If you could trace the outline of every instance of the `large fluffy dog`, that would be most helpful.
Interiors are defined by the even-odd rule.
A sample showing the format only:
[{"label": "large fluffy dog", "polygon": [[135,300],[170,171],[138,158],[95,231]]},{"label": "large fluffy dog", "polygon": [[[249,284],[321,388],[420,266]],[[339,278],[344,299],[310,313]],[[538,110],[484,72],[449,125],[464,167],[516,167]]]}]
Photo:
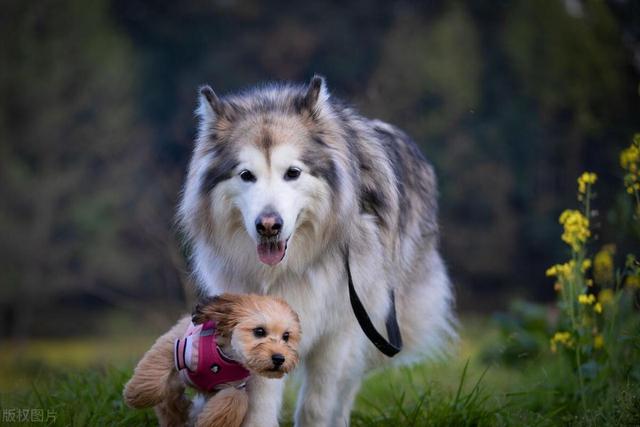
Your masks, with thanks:
[{"label": "large fluffy dog", "polygon": [[[438,251],[437,194],[435,174],[412,140],[400,130],[380,121],[366,119],[329,95],[322,78],[314,76],[309,85],[269,85],[220,99],[209,87],[202,88],[198,112],[200,127],[179,211],[180,218],[193,249],[193,266],[204,293],[249,292],[281,296],[299,313],[304,333],[300,347],[304,380],[296,410],[296,425],[331,426],[348,424],[352,405],[364,373],[388,361],[364,336],[350,306],[344,257],[347,249],[356,289],[376,326],[381,330],[390,306],[389,289],[394,289],[398,319],[405,347],[392,361],[407,361],[434,354],[453,334],[450,282]],[[255,377],[248,386],[254,390],[245,425],[277,425],[284,381]]]}]

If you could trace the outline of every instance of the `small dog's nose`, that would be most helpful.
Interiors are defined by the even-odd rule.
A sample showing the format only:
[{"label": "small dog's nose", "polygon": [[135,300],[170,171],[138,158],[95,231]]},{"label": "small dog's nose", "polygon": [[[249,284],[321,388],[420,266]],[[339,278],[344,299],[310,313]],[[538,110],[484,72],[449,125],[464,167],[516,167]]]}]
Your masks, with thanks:
[{"label": "small dog's nose", "polygon": [[284,363],[285,359],[285,358],[282,354],[276,353],[277,354],[273,354],[271,358],[275,367],[279,367]]},{"label": "small dog's nose", "polygon": [[281,217],[278,213],[274,212],[267,212],[259,215],[255,222],[256,229],[259,235],[266,237],[270,237],[277,236],[280,232],[283,225],[283,221]]}]

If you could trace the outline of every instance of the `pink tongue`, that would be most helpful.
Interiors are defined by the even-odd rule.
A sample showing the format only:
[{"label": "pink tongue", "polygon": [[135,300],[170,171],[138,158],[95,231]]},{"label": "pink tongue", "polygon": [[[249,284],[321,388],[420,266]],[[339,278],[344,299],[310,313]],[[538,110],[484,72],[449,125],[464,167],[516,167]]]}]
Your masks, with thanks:
[{"label": "pink tongue", "polygon": [[285,242],[281,241],[270,243],[261,243],[257,245],[257,250],[260,261],[268,265],[273,266],[279,263],[283,258],[285,254]]}]

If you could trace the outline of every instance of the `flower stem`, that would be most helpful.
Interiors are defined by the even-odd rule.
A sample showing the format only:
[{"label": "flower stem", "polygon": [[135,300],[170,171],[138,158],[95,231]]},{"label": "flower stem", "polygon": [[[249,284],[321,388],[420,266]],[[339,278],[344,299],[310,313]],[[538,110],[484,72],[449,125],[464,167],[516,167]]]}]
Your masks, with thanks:
[{"label": "flower stem", "polygon": [[585,216],[590,222],[590,209],[591,189],[591,184],[587,184],[587,188],[585,198]]},{"label": "flower stem", "polygon": [[587,407],[585,393],[584,381],[581,368],[582,364],[581,361],[579,345],[576,345],[576,349],[575,351],[576,357],[576,361],[578,376],[580,390],[580,394],[581,400],[585,414],[587,411]]}]

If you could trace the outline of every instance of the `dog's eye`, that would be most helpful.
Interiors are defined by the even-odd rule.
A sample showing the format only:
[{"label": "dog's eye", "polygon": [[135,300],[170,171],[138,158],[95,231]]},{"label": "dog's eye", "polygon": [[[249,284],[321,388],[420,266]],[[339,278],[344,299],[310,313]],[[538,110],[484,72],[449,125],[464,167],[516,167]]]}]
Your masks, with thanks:
[{"label": "dog's eye", "polygon": [[286,342],[288,342],[290,336],[289,332],[285,332],[282,337],[282,339]]},{"label": "dog's eye", "polygon": [[256,181],[256,177],[249,171],[248,170],[244,170],[240,172],[240,177],[243,181],[248,182],[254,182]]},{"label": "dog's eye", "polygon": [[266,336],[266,330],[263,328],[262,327],[258,327],[258,328],[253,329],[254,336],[258,338],[261,338]]},{"label": "dog's eye", "polygon": [[284,178],[284,179],[288,181],[291,180],[295,180],[300,176],[301,172],[300,168],[294,167],[290,167],[286,172]]}]

